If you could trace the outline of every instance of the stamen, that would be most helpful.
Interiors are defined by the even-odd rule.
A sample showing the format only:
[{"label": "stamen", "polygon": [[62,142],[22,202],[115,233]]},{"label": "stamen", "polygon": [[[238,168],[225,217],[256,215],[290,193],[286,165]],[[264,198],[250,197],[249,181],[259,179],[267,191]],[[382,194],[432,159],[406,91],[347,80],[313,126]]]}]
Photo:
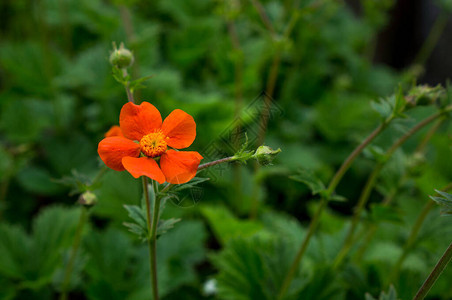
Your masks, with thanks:
[{"label": "stamen", "polygon": [[141,152],[147,156],[152,158],[160,156],[167,151],[167,144],[165,140],[166,136],[160,131],[156,131],[156,132],[146,135],[140,140],[140,144]]}]

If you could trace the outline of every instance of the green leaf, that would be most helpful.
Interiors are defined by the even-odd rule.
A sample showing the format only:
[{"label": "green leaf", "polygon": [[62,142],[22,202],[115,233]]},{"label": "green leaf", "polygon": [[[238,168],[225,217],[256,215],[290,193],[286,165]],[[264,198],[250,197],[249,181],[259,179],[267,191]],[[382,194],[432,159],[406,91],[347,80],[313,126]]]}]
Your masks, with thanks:
[{"label": "green leaf", "polygon": [[86,237],[84,245],[87,254],[90,258],[85,269],[87,281],[86,293],[89,299],[126,299],[130,291],[139,288],[145,284],[145,280],[149,273],[143,274],[142,268],[148,269],[149,265],[146,263],[148,259],[144,252],[142,257],[138,256],[137,249],[133,244],[131,238],[123,232],[113,228],[109,228],[103,231],[93,231]]},{"label": "green leaf", "polygon": [[60,206],[54,206],[43,210],[33,222],[33,241],[31,247],[31,252],[33,257],[37,257],[40,259],[31,260],[29,265],[34,278],[34,280],[42,280],[51,281],[53,273],[61,264],[61,254],[63,250],[71,246],[80,215],[80,208],[67,208]]},{"label": "green leaf", "polygon": [[202,206],[200,210],[202,214],[207,220],[213,231],[215,236],[220,243],[224,245],[230,240],[235,237],[241,236],[245,237],[249,237],[260,231],[263,227],[261,223],[257,221],[249,220],[241,220],[237,218],[225,207],[221,205],[217,205],[215,206]]},{"label": "green leaf", "polygon": [[174,226],[176,223],[181,221],[181,219],[179,218],[169,218],[171,219],[164,220],[160,219],[157,228],[157,236],[162,235],[162,234],[167,232],[170,229],[174,228]]},{"label": "green leaf", "polygon": [[137,89],[140,89],[145,87],[142,83],[148,80],[154,76],[155,75],[151,75],[147,76],[134,80],[129,83],[129,89],[130,89],[132,93]]},{"label": "green leaf", "polygon": [[112,75],[117,82],[125,86],[126,86],[128,81],[129,81],[130,77],[129,75],[125,76],[122,70],[115,66],[113,66],[112,69]]},{"label": "green leaf", "polygon": [[4,224],[0,224],[0,274],[11,279],[24,279],[26,276],[26,266],[30,252],[31,240],[21,227]]},{"label": "green leaf", "polygon": [[[391,116],[393,110],[391,104],[390,105],[390,100],[386,99],[378,99],[380,100],[371,102],[371,106],[375,111],[379,113],[382,119],[386,119]],[[391,99],[395,99],[393,95]]]},{"label": "green leaf", "polygon": [[34,166],[30,166],[23,169],[18,173],[17,177],[19,181],[23,188],[31,192],[42,195],[51,195],[56,194],[62,191],[63,187],[55,182],[52,178],[50,173],[46,169],[39,167]]},{"label": "green leaf", "polygon": [[[381,292],[379,297],[378,300],[398,300],[397,295],[397,293],[393,285],[391,285],[387,294],[383,291]],[[377,300],[368,293],[366,293],[365,298],[367,300]]]},{"label": "green leaf", "polygon": [[[81,285],[83,281],[83,272],[88,259],[87,255],[79,248],[76,253],[75,258],[73,262],[69,281],[67,286],[68,290],[73,290]],[[61,266],[55,272],[52,279],[52,284],[57,290],[61,292],[65,282],[66,272],[71,255],[72,247],[63,254],[63,262]]]},{"label": "green leaf", "polygon": [[310,171],[304,170],[300,170],[299,169],[298,174],[288,177],[291,179],[300,182],[305,183],[311,190],[313,195],[319,194],[320,193],[325,190],[325,186],[323,182]]},{"label": "green leaf", "polygon": [[11,279],[20,280],[23,288],[38,289],[50,283],[55,272],[62,264],[61,254],[66,249],[72,245],[72,241],[79,218],[80,210],[77,208],[66,208],[59,206],[54,206],[45,209],[33,220],[33,234],[30,236],[26,235],[24,231],[18,227],[4,225],[0,225],[0,273],[6,277]]},{"label": "green leaf", "polygon": [[127,173],[125,172],[107,171],[101,180],[102,186],[97,190],[98,202],[92,209],[93,213],[104,218],[110,218],[116,222],[120,223],[130,221],[124,212],[123,205],[136,204],[138,199],[140,199],[141,195],[140,183]]},{"label": "green leaf", "polygon": [[404,111],[407,104],[407,102],[404,96],[401,86],[400,85],[398,91],[395,96],[395,101],[393,111],[393,116],[402,118],[406,118],[406,115],[403,114],[403,110]]},{"label": "green leaf", "polygon": [[400,224],[403,223],[403,216],[401,211],[394,207],[381,204],[372,204],[371,207],[371,218],[377,222],[381,221],[385,221],[389,222],[398,223]]},{"label": "green leaf", "polygon": [[134,223],[124,222],[123,225],[127,227],[129,231],[137,235],[143,241],[147,240],[151,233],[148,231],[146,210],[135,205],[124,205],[124,207],[128,212],[129,217],[134,221]]},{"label": "green leaf", "polygon": [[448,194],[448,193],[437,190],[434,191],[436,192],[442,196],[443,197],[430,196],[431,199],[438,203],[441,207],[441,214],[446,215],[452,215],[452,194]]},{"label": "green leaf", "polygon": [[171,190],[171,192],[179,192],[183,190],[189,189],[198,185],[206,181],[210,180],[210,178],[195,177],[187,183],[175,185]]},{"label": "green leaf", "polygon": [[162,296],[179,288],[183,285],[192,284],[196,284],[198,277],[195,266],[204,260],[206,255],[206,251],[204,245],[207,235],[205,228],[202,222],[198,221],[183,221],[177,227],[160,237],[157,243],[157,259],[159,262],[158,268],[159,280],[159,288]]},{"label": "green leaf", "polygon": [[124,207],[128,212],[129,217],[133,219],[138,225],[144,228],[147,228],[147,220],[146,212],[141,208],[135,205],[124,205]]}]

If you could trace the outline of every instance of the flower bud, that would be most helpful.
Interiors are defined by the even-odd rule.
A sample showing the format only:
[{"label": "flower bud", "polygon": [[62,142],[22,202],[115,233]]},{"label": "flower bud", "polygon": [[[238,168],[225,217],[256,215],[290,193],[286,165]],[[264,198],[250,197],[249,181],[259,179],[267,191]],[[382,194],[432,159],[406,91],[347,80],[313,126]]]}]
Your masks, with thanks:
[{"label": "flower bud", "polygon": [[408,158],[407,163],[407,172],[413,177],[417,177],[421,175],[425,169],[426,165],[426,160],[425,156],[421,153],[415,153]]},{"label": "flower bud", "polygon": [[441,105],[446,95],[444,89],[440,85],[434,86],[436,87],[431,87],[427,85],[420,85],[412,88],[409,92],[406,98],[409,105],[412,106],[424,106],[433,104]]},{"label": "flower bud", "polygon": [[119,49],[116,48],[116,44],[113,44],[114,49],[110,56],[109,60],[112,65],[120,69],[126,68],[131,66],[133,64],[134,60],[134,59],[133,55],[131,51],[125,48],[123,43],[121,43]]},{"label": "flower bud", "polygon": [[87,191],[80,195],[80,196],[78,200],[79,204],[86,206],[92,206],[96,204],[97,202],[97,196],[93,193],[91,191]]},{"label": "flower bud", "polygon": [[282,151],[279,147],[276,151],[267,146],[263,145],[258,148],[253,156],[261,165],[267,165],[271,164],[276,155]]}]

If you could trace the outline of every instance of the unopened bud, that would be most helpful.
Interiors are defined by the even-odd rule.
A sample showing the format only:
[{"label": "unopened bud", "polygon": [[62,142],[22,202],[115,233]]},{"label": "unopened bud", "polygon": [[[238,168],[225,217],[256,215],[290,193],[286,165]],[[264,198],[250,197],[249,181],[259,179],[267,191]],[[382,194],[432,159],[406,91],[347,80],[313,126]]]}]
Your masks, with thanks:
[{"label": "unopened bud", "polygon": [[410,175],[414,177],[417,177],[421,175],[425,169],[426,163],[426,159],[424,155],[420,153],[416,153],[414,154],[408,158],[407,163],[407,170]]},{"label": "unopened bud", "polygon": [[121,43],[119,49],[117,48],[115,42],[113,45],[114,49],[110,56],[109,60],[112,65],[120,69],[126,68],[132,65],[134,61],[134,59],[133,55],[131,51],[125,48],[123,43]]},{"label": "unopened bud", "polygon": [[91,191],[87,191],[80,195],[80,196],[78,200],[79,204],[86,206],[92,206],[96,204],[97,202],[97,196],[93,193]]},{"label": "unopened bud", "polygon": [[444,88],[440,85],[434,86],[436,87],[431,87],[427,85],[420,85],[411,89],[408,94],[406,98],[409,105],[414,106],[424,106],[434,104],[441,106],[443,98],[446,96]]},{"label": "unopened bud", "polygon": [[276,151],[267,146],[263,145],[258,148],[253,156],[254,156],[261,165],[268,165],[272,163],[277,154],[281,152],[281,150],[279,147]]}]

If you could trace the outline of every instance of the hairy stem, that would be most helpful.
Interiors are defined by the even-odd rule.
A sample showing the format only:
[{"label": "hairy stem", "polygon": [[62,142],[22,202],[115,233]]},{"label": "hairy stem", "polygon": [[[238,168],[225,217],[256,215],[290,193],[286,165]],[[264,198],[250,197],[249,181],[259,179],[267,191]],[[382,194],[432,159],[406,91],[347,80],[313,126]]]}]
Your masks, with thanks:
[{"label": "hairy stem", "polygon": [[70,281],[75,261],[80,244],[84,226],[87,220],[88,209],[84,205],[81,209],[81,211],[74,238],[73,243],[71,248],[69,260],[66,267],[60,295],[60,300],[66,300]]},{"label": "hairy stem", "polygon": [[235,156],[234,156],[230,156],[232,157],[228,157],[213,161],[208,163],[202,164],[198,166],[198,172],[202,170],[210,167],[215,165],[227,162],[231,162],[237,159],[236,158]]},{"label": "hairy stem", "polygon": [[[388,278],[388,284],[394,281],[398,277],[401,268],[404,262],[416,240],[424,222],[429,213],[435,206],[433,201],[429,200],[424,207],[415,222],[412,228],[408,238],[405,243],[403,247],[403,251],[393,268],[393,270]],[[452,189],[452,183],[451,183],[441,189],[442,191],[446,192]]]},{"label": "hairy stem", "polygon": [[[369,228],[363,229],[367,232],[365,240],[357,251],[355,258],[354,256],[355,261],[360,261],[368,247],[376,232],[377,232],[378,224],[372,224]],[[426,146],[436,132],[444,121],[444,117],[435,123],[430,129],[426,135],[416,148],[415,154],[422,154],[424,151]],[[385,197],[382,202],[382,205],[387,206],[391,204],[400,188],[402,187],[405,181],[410,178],[406,172],[400,179],[398,183],[391,190]]]},{"label": "hairy stem", "polygon": [[433,285],[446,267],[451,260],[452,258],[452,243],[451,243],[442,256],[432,271],[414,297],[413,300],[421,300],[425,298],[425,297],[428,293]]},{"label": "hairy stem", "polygon": [[[292,281],[296,271],[301,261],[309,243],[317,227],[324,209],[325,209],[328,199],[323,197],[309,226],[308,231],[298,251],[289,271],[284,280],[279,294],[278,299],[282,299],[286,293]],[[330,196],[340,181],[347,170],[348,170],[352,163],[364,149],[371,142],[385,129],[392,119],[388,119],[381,124],[359,145],[358,145],[346,159],[333,177],[328,186],[327,195]]]},{"label": "hairy stem", "polygon": [[[130,83],[128,80],[127,83],[124,85],[126,92],[128,100],[128,102],[135,103],[133,93],[130,89]],[[124,69],[126,68],[122,69],[124,79],[128,74],[128,73],[126,69]]]},{"label": "hairy stem", "polygon": [[[351,225],[348,232],[343,246],[339,252],[333,264],[334,269],[338,267],[342,264],[343,260],[349,252],[350,248],[352,247],[353,237],[362,212],[365,206],[379,174],[385,163],[380,162],[375,167],[373,171],[370,175],[362,192],[357,205],[353,216]],[[450,105],[439,112],[432,115],[420,122],[404,135],[395,142],[387,151],[385,155],[387,161],[398,148],[412,136],[427,125],[438,118],[451,111],[452,109],[452,105]]]},{"label": "hairy stem", "polygon": [[363,151],[366,146],[370,144],[388,125],[392,119],[388,119],[377,127],[359,146],[355,148],[342,164],[338,171],[335,174],[333,178],[328,185],[327,194],[331,195],[344,175],[358,155]]},{"label": "hairy stem", "polygon": [[143,188],[143,192],[145,197],[147,216],[147,220],[148,230],[150,234],[148,241],[149,253],[150,275],[153,297],[154,300],[159,300],[158,291],[157,264],[156,259],[156,231],[158,222],[160,205],[160,197],[158,197],[154,186],[153,184],[155,198],[154,201],[153,215],[151,220],[151,206],[149,197],[148,182],[147,177],[142,176]]},{"label": "hairy stem", "polygon": [[283,299],[283,298],[287,291],[299,266],[299,264],[306,250],[309,243],[310,239],[313,235],[320,221],[321,215],[323,211],[327,204],[328,200],[322,198],[319,206],[315,214],[310,223],[308,230],[299,250],[298,251],[294,260],[284,280],[280,291],[277,300]]}]

